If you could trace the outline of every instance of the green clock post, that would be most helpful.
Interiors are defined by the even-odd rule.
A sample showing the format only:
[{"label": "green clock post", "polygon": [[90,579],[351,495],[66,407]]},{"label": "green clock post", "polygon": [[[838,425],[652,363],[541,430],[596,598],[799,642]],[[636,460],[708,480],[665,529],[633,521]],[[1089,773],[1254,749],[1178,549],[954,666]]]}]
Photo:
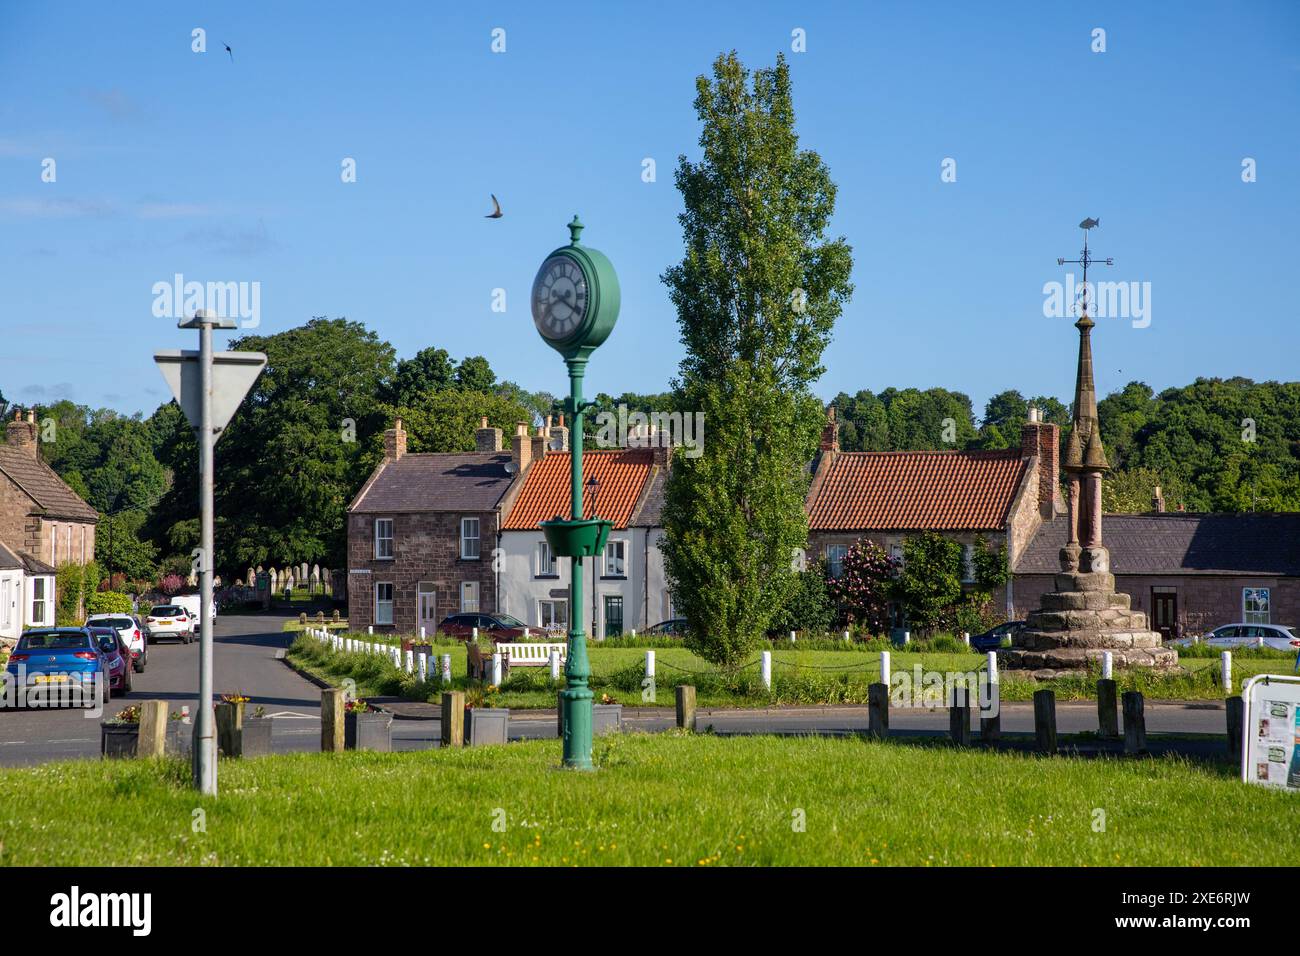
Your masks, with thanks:
[{"label": "green clock post", "polygon": [[589,687],[590,668],[583,625],[582,573],[584,557],[594,558],[602,552],[612,523],[598,517],[584,518],[582,466],[584,412],[593,404],[583,399],[582,384],[588,359],[610,334],[618,317],[621,291],[611,262],[599,251],[580,245],[579,238],[584,227],[576,215],[569,224],[571,242],[553,251],[543,262],[532,285],[531,304],[535,324],[543,339],[564,357],[571,387],[565,407],[572,420],[571,489],[571,517],[567,520],[559,515],[540,524],[554,555],[571,558],[566,688],[561,694],[563,713],[563,767],[582,770],[592,770],[592,693]]}]

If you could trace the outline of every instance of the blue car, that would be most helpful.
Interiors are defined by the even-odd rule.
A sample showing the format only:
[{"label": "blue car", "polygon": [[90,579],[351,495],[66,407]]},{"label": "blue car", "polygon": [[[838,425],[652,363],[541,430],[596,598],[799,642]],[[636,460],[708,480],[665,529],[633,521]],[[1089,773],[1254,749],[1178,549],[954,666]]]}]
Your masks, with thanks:
[{"label": "blue car", "polygon": [[1025,626],[1025,621],[1009,621],[998,625],[988,631],[971,637],[970,644],[972,650],[984,652],[995,651],[1001,647],[1005,640],[1015,637]]},{"label": "blue car", "polygon": [[110,690],[109,661],[88,628],[82,626],[29,630],[21,636],[7,663],[5,674],[5,690],[1,703],[5,706],[26,706],[29,702],[44,707],[76,703],[89,709],[109,700]]}]

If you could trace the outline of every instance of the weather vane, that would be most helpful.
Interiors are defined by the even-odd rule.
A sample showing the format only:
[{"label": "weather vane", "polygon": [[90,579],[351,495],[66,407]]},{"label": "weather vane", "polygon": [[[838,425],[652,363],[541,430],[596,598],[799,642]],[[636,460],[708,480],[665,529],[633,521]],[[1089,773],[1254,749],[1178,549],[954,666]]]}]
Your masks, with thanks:
[{"label": "weather vane", "polygon": [[1083,269],[1082,300],[1082,313],[1086,318],[1087,312],[1087,297],[1088,293],[1087,276],[1089,266],[1095,261],[1110,266],[1114,264],[1114,259],[1110,257],[1100,260],[1094,260],[1090,253],[1088,246],[1088,232],[1091,228],[1099,226],[1099,219],[1093,218],[1087,218],[1078,225],[1084,232],[1084,246],[1078,260],[1057,259],[1058,265],[1063,265],[1068,263],[1081,265]]}]

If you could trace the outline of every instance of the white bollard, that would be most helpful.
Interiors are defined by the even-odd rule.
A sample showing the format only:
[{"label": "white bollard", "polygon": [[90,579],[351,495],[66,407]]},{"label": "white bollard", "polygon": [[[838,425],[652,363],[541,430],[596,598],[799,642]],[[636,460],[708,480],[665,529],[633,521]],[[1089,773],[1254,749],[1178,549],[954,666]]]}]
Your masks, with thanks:
[{"label": "white bollard", "polygon": [[1104,651],[1102,655],[1102,678],[1108,680],[1112,679],[1113,669],[1113,657],[1111,651]]},{"label": "white bollard", "polygon": [[989,683],[996,683],[999,681],[997,657],[996,652],[990,651],[986,655],[988,678]]},{"label": "white bollard", "polygon": [[191,723],[190,708],[188,705],[182,705],[181,710],[181,722],[187,724]]},{"label": "white bollard", "polygon": [[880,651],[880,658],[881,683],[890,684],[891,671],[890,670],[890,652],[886,651]]},{"label": "white bollard", "polygon": [[1221,678],[1225,696],[1230,694],[1232,686],[1232,659],[1231,652],[1224,650],[1221,655]]},{"label": "white bollard", "polygon": [[645,678],[652,679],[655,677],[655,651],[651,649],[646,651],[645,656]]},{"label": "white bollard", "polygon": [[772,680],[772,652],[765,650],[761,653],[760,675],[764,688],[770,691]]},{"label": "white bollard", "polygon": [[418,656],[418,677],[420,682],[424,682],[428,679],[427,666],[428,656],[423,654]]},{"label": "white bollard", "polygon": [[790,642],[795,644],[796,640],[796,632],[792,630],[790,633]]},{"label": "white bollard", "polygon": [[451,666],[451,658],[450,654],[443,654],[441,658],[441,662],[442,680],[444,684],[450,684],[452,679]]},{"label": "white bollard", "polygon": [[477,641],[479,636],[477,627],[472,627],[472,640]]},{"label": "white bollard", "polygon": [[965,645],[969,648],[970,646],[970,636],[969,632],[963,632],[963,640]]},{"label": "white bollard", "polygon": [[502,658],[500,652],[494,652],[491,656],[491,683],[495,686],[499,686],[502,681]]},{"label": "white bollard", "polygon": [[426,637],[426,630],[425,626],[420,626],[419,631],[419,636],[423,641]]},{"label": "white bollard", "polygon": [[525,627],[523,636],[525,640],[531,639],[531,632],[529,627]]},{"label": "white bollard", "polygon": [[402,655],[400,646],[393,646],[391,649],[392,657],[394,665],[400,669],[402,665]]},{"label": "white bollard", "polygon": [[373,635],[373,626],[368,626],[367,629],[367,633],[371,635]]},{"label": "white bollard", "polygon": [[406,670],[408,674],[414,673],[415,669],[414,659],[415,655],[413,650],[408,649],[405,653],[406,655]]},{"label": "white bollard", "polygon": [[905,631],[903,637],[903,645],[906,646],[910,643],[910,631]]},{"label": "white bollard", "polygon": [[550,676],[553,681],[558,680],[560,676],[561,666],[560,652],[556,649],[550,650]]},{"label": "white bollard", "polygon": [[635,628],[634,627],[631,631],[631,636],[634,641],[637,637],[637,633]]},{"label": "white bollard", "polygon": [[851,641],[851,636],[850,631],[846,629],[843,632],[843,638],[846,643]]}]

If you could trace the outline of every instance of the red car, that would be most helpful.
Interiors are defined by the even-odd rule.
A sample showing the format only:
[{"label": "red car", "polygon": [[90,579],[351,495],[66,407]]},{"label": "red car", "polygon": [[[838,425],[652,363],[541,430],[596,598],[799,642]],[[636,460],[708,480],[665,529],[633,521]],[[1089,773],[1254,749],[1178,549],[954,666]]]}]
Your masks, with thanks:
[{"label": "red car", "polygon": [[[504,614],[458,613],[444,618],[437,628],[439,633],[465,640],[470,640],[476,627],[480,637],[489,637],[495,641],[510,641],[524,637],[528,626],[512,616]],[[540,632],[540,628],[531,630]]]},{"label": "red car", "polygon": [[88,629],[104,656],[108,672],[110,695],[123,696],[132,690],[132,658],[131,651],[115,628],[111,627],[92,627]]}]

